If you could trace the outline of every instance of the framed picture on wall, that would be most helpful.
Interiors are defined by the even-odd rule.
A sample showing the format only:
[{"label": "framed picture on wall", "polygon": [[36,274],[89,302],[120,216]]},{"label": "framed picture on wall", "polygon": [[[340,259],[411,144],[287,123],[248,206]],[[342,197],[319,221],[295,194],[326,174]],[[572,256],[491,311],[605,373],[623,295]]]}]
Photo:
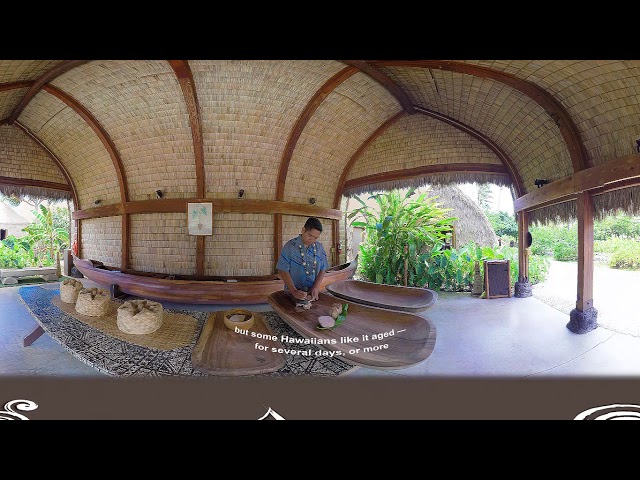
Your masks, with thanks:
[{"label": "framed picture on wall", "polygon": [[188,231],[189,235],[212,235],[213,217],[212,203],[188,203],[187,219],[188,223]]}]

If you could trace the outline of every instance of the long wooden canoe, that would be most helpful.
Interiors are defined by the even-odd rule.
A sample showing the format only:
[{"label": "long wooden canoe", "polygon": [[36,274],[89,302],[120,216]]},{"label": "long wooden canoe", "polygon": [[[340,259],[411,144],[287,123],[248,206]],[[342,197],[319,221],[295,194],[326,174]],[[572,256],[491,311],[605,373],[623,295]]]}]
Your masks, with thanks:
[{"label": "long wooden canoe", "polygon": [[[405,368],[421,362],[431,355],[436,343],[436,327],[429,319],[410,313],[386,310],[348,302],[348,311],[345,322],[331,330],[317,330],[318,317],[328,315],[333,304],[338,302],[337,298],[322,292],[309,310],[297,306],[291,295],[281,290],[269,295],[268,300],[274,311],[298,333],[330,354],[351,364],[378,369],[396,369]],[[299,348],[304,349],[304,343]]]},{"label": "long wooden canoe", "polygon": [[[256,276],[203,276],[171,275],[105,266],[99,262],[79,258],[73,255],[74,267],[87,278],[106,287],[116,286],[120,292],[148,299],[170,301],[180,303],[238,305],[245,305],[266,303],[269,295],[284,288],[284,282],[278,275]],[[327,270],[321,285],[323,290],[331,283],[352,278],[357,268],[357,256],[350,262],[333,267]]]},{"label": "long wooden canoe", "polygon": [[344,300],[386,309],[417,313],[425,310],[434,305],[438,298],[437,292],[430,289],[379,284],[357,280],[350,279],[329,285],[326,289],[329,293]]}]

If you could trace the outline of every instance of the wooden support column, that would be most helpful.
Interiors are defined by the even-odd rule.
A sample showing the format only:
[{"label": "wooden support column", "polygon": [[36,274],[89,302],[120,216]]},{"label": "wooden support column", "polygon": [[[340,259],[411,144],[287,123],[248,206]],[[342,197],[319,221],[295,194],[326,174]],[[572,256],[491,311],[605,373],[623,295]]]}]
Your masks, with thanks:
[{"label": "wooden support column", "polygon": [[332,243],[335,254],[333,262],[335,262],[330,266],[334,266],[340,264],[340,253],[338,247],[340,240],[340,234],[339,230],[340,226],[340,220],[333,220],[332,237]]},{"label": "wooden support column", "polygon": [[528,281],[528,276],[526,272],[528,272],[528,258],[525,254],[525,250],[527,247],[526,241],[528,229],[527,220],[527,213],[523,211],[518,213],[518,250],[519,270],[518,278],[519,282]]},{"label": "wooden support column", "polygon": [[594,245],[594,209],[593,196],[588,192],[582,192],[577,195],[578,239],[578,268],[576,308],[570,312],[570,320],[566,327],[573,332],[581,334],[594,330],[597,326],[597,311],[593,306]]},{"label": "wooden support column", "polygon": [[205,236],[199,235],[196,238],[196,275],[203,276],[205,272],[204,259],[205,261]]},{"label": "wooden support column", "polygon": [[594,262],[594,235],[593,231],[594,225],[594,214],[593,196],[586,192],[579,194],[577,198],[578,229],[578,277],[577,282],[578,286],[576,308],[584,312],[586,310],[593,307],[593,284]]},{"label": "wooden support column", "polygon": [[518,298],[523,298],[532,296],[532,286],[529,280],[529,258],[527,252],[528,215],[526,211],[519,211],[518,214],[518,280],[514,287],[514,296]]},{"label": "wooden support column", "polygon": [[275,255],[274,266],[274,273],[277,273],[275,266],[279,260],[282,249],[283,243],[283,222],[281,213],[275,213],[273,217],[274,217],[274,251]]},{"label": "wooden support column", "polygon": [[130,269],[130,217],[127,213],[123,213],[121,219],[122,217],[122,230],[121,234],[122,242],[122,255],[121,262],[122,268],[126,269]]}]

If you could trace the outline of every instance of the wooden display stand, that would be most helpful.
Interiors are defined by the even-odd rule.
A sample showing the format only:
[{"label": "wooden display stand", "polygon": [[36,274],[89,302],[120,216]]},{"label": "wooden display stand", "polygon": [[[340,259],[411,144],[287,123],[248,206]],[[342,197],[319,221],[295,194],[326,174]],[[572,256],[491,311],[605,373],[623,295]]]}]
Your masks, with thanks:
[{"label": "wooden display stand", "polygon": [[484,260],[484,277],[486,288],[486,298],[489,299],[494,298],[511,297],[510,270],[510,260]]}]

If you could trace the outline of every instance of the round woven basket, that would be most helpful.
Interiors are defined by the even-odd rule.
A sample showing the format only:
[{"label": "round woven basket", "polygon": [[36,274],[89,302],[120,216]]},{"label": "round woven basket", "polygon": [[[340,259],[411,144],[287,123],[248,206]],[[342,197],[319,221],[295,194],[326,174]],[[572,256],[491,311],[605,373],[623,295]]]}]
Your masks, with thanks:
[{"label": "round woven basket", "polygon": [[160,303],[144,299],[142,300],[130,300],[123,303],[117,310],[117,326],[122,332],[132,334],[149,334],[154,332],[161,327],[163,319],[163,308]]},{"label": "round woven basket", "polygon": [[60,288],[60,297],[61,301],[71,304],[75,304],[77,300],[79,292],[83,289],[83,285],[81,282],[74,279],[65,279],[62,284]]},{"label": "round woven basket", "polygon": [[253,312],[243,309],[232,309],[224,312],[224,323],[230,330],[234,330],[236,328],[243,330],[249,330],[254,324],[255,320]]},{"label": "round woven basket", "polygon": [[75,308],[78,313],[89,316],[103,316],[109,313],[111,306],[110,294],[107,290],[96,288],[82,288],[79,292],[77,298]]}]

